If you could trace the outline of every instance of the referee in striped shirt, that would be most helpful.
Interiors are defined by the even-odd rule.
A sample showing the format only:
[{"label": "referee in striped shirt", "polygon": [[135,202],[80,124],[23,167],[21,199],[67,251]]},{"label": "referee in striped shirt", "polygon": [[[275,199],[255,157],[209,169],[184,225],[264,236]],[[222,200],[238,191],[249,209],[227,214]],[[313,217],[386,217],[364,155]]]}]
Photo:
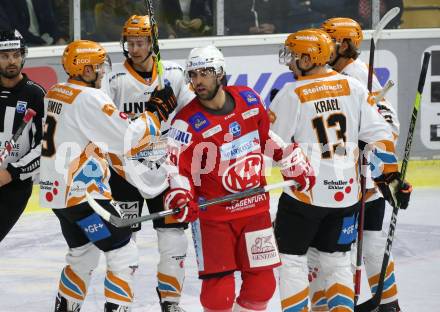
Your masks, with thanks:
[{"label": "referee in striped shirt", "polygon": [[43,98],[46,92],[42,87],[28,78],[22,71],[27,52],[23,38],[17,30],[0,30],[0,152],[4,149],[8,140],[10,140],[22,122],[23,117],[27,109],[32,108],[37,114],[26,127],[14,146],[9,155],[0,166],[0,242],[4,239],[22,214],[32,193],[33,179],[37,178],[40,162],[42,131],[44,112]]}]

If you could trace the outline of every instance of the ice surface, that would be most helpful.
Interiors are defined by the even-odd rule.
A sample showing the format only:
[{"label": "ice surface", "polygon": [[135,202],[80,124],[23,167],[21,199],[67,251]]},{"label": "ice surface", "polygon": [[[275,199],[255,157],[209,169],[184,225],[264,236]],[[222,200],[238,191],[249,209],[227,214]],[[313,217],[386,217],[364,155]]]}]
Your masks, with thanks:
[{"label": "ice surface", "polygon": [[[67,247],[62,237],[57,219],[52,213],[37,213],[23,216],[11,232],[0,245],[0,312],[44,312],[53,311],[53,305],[58,285],[58,279],[64,263],[64,258]],[[440,189],[415,189],[409,209],[399,213],[396,238],[394,242],[393,251],[396,264],[396,272],[401,306],[404,312],[440,311],[440,236]],[[155,291],[156,281],[156,265],[158,258],[156,235],[150,224],[144,222],[143,229],[138,235],[137,239],[140,250],[140,267],[137,273],[135,283],[135,300],[133,312],[159,312],[158,299]],[[181,305],[189,312],[202,311],[199,301],[200,282],[197,278],[194,251],[191,244],[186,265],[187,273]],[[89,293],[82,310],[84,312],[103,311],[103,280],[105,272],[103,256],[101,262],[92,279]],[[281,311],[277,291],[269,305],[268,311],[275,312]],[[275,211],[276,197],[273,197],[271,212]],[[364,285],[363,300],[369,295]],[[384,220],[390,220],[390,208]]]}]

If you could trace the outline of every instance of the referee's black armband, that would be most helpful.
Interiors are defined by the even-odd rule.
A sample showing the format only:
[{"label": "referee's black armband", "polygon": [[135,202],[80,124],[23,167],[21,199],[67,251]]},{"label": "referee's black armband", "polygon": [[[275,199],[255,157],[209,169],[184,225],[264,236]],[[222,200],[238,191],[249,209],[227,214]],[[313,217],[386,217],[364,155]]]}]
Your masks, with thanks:
[{"label": "referee's black armband", "polygon": [[9,163],[6,169],[6,170],[10,173],[12,180],[25,180],[31,177],[36,173],[34,172],[38,172],[40,164],[40,158],[38,157],[29,163],[24,166],[15,167],[12,163]]}]

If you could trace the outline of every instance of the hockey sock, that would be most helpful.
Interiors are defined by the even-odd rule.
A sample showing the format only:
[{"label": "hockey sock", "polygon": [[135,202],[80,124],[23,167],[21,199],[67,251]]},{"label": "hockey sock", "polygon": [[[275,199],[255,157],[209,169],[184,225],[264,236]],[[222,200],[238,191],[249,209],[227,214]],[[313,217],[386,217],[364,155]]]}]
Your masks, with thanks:
[{"label": "hockey sock", "polygon": [[312,311],[328,311],[327,300],[325,294],[325,288],[324,284],[323,277],[320,271],[319,258],[319,254],[317,249],[310,247],[307,252],[307,255],[309,271],[308,278],[310,286],[310,296]]},{"label": "hockey sock", "polygon": [[158,264],[158,270],[157,274],[158,282],[158,291],[160,294],[161,302],[167,301],[174,302],[179,302],[183,285],[185,274],[184,262],[186,257],[187,245],[187,238],[183,229],[175,228],[162,228],[157,229],[158,243],[158,247],[160,255],[160,260]]},{"label": "hockey sock", "polygon": [[[381,269],[386,239],[386,236],[380,231],[364,231],[365,253],[365,267],[372,294],[376,293],[377,286]],[[394,268],[394,262],[391,254],[384,281],[384,286],[380,303],[383,304],[390,303],[398,299],[397,292],[398,294],[395,277]]]},{"label": "hockey sock", "polygon": [[[105,253],[107,265],[107,272],[104,284],[104,292],[107,303],[111,303],[124,308],[130,307],[134,296],[132,289],[134,274],[137,268],[138,258],[138,252],[136,244],[131,239],[130,242],[122,247]],[[125,312],[127,310],[120,310]]]},{"label": "hockey sock", "polygon": [[307,264],[307,257],[304,255],[291,255],[280,253],[282,264],[279,270],[279,282],[280,292],[282,311],[308,311],[307,309],[309,301],[308,297],[309,295],[308,269]]},{"label": "hockey sock", "polygon": [[204,279],[202,282],[202,287],[200,296],[200,300],[202,305],[205,310],[203,311],[232,311],[232,307],[235,299],[235,283],[234,276],[232,273],[225,276],[214,278]]},{"label": "hockey sock", "polygon": [[319,261],[321,265],[321,271],[325,284],[325,292],[329,309],[329,311],[354,311],[354,293],[353,276],[351,268],[351,261],[350,252],[335,252],[331,253],[323,252],[319,252]]},{"label": "hockey sock", "polygon": [[241,276],[243,281],[240,291],[239,296],[236,301],[237,302],[236,306],[241,306],[239,307],[250,309],[249,311],[265,311],[268,301],[272,298],[276,285],[274,274],[272,269],[268,269],[270,270],[265,270],[249,272],[242,272]]},{"label": "hockey sock", "polygon": [[57,296],[55,311],[60,312],[80,311],[81,306],[86,296],[87,292],[88,285],[90,278],[90,274],[79,274],[73,271],[70,265],[64,267],[61,274],[59,285],[58,298]]}]

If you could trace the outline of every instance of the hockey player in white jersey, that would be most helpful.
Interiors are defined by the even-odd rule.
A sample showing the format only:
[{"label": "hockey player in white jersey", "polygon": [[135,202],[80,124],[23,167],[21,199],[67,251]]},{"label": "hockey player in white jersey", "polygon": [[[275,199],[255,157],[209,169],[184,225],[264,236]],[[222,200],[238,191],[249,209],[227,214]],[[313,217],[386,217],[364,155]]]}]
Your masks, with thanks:
[{"label": "hockey player in white jersey", "polygon": [[[369,94],[365,87],[355,79],[338,73],[325,67],[334,49],[334,44],[328,34],[318,28],[295,32],[287,37],[285,47],[280,52],[280,62],[287,64],[294,74],[297,81],[285,85],[275,97],[270,107],[272,119],[271,129],[285,140],[290,140],[299,144],[308,155],[317,177],[315,186],[309,193],[301,193],[286,188],[280,198],[275,224],[275,232],[283,263],[280,270],[280,291],[282,311],[308,311],[309,284],[306,252],[310,246],[317,249],[329,311],[354,311],[354,302],[353,275],[351,269],[350,253],[351,245],[355,238],[355,216],[359,206],[360,188],[358,165],[358,140],[364,141],[373,147],[376,154],[387,155],[386,160],[376,164],[383,171],[376,181],[387,184],[399,178],[397,174],[398,167],[394,152],[393,137],[388,125],[369,101]],[[401,198],[401,192],[396,192],[396,197]]]},{"label": "hockey player in white jersey", "polygon": [[[358,57],[360,53],[360,45],[363,38],[361,27],[357,22],[349,18],[345,18],[338,17],[326,20],[322,25],[322,29],[326,31],[332,38],[336,45],[335,54],[330,60],[329,64],[337,71],[341,73],[352,77],[360,81],[362,85],[367,86],[368,76],[368,65],[361,61]],[[374,294],[377,288],[386,242],[386,235],[382,231],[383,221],[385,209],[385,200],[380,190],[374,186],[372,179],[368,179],[367,186],[367,194],[365,210],[364,229],[364,240],[363,255],[371,291]],[[391,257],[386,273],[379,311],[388,312],[396,312],[400,311],[397,294],[397,288],[395,280],[394,266],[394,262]],[[391,103],[385,99],[383,99],[375,105],[379,112],[387,122],[393,133],[394,141],[396,145],[400,126],[397,114]],[[381,86],[376,76],[373,74],[372,87],[373,96],[377,96],[380,92]],[[411,192],[411,187],[408,183],[406,193],[408,198],[405,205],[400,206],[406,210]]]},{"label": "hockey player in white jersey", "polygon": [[106,153],[133,155],[148,145],[153,138],[160,135],[160,121],[153,112],[142,113],[136,121],[130,122],[126,114],[119,112],[110,97],[99,89],[106,62],[106,51],[97,43],[85,40],[79,40],[71,43],[65,48],[62,59],[62,64],[69,77],[68,83],[58,83],[49,90],[44,100],[46,115],[42,143],[40,178],[40,203],[42,207],[52,208],[60,223],[62,233],[69,247],[66,257],[67,264],[62,271],[55,306],[55,312],[79,312],[86,296],[91,274],[98,264],[101,249],[106,256],[107,272],[104,283],[105,303],[104,312],[129,312],[133,297],[133,276],[138,263],[138,253],[137,246],[131,238],[131,228],[117,228],[100,218],[86,202],[86,192],[97,199],[101,205],[112,214],[120,214],[119,209],[111,200],[111,192],[108,182],[110,173],[108,164],[104,157]]},{"label": "hockey player in white jersey", "polygon": [[[122,112],[129,114],[130,118],[136,118],[153,104],[149,98],[156,98],[165,103],[173,102],[177,112],[194,97],[194,93],[190,90],[185,80],[183,70],[178,64],[168,61],[163,61],[163,76],[165,83],[164,89],[158,90],[158,71],[152,55],[152,29],[149,16],[139,16],[133,15],[125,23],[122,34],[122,40],[123,52],[126,57],[125,63],[114,65],[112,71],[105,82],[104,88]],[[114,198],[124,210],[126,217],[141,214],[145,199],[149,212],[153,213],[163,210],[163,195],[168,186],[167,173],[163,165],[166,158],[166,136],[171,123],[164,120],[161,124],[162,140],[156,144],[156,148],[144,150],[133,157],[128,158],[111,154],[112,167],[118,174],[113,171],[110,180],[110,184]],[[184,311],[178,306],[183,285],[185,273],[184,264],[187,248],[187,240],[184,230],[188,227],[188,223],[178,223],[171,217],[153,221],[153,226],[157,233],[160,258],[157,269],[158,284],[157,289],[160,299],[162,311]],[[169,110],[170,121],[175,114],[174,110]],[[133,231],[141,230],[139,225]]]}]

